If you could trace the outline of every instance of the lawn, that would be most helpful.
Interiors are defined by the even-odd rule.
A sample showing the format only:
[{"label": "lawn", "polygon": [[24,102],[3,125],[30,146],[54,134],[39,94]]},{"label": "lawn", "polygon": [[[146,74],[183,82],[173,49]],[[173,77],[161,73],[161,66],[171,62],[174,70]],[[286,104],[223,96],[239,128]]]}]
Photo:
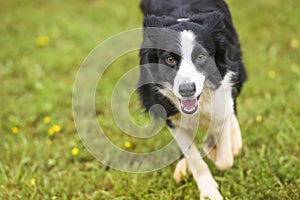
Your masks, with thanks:
[{"label": "lawn", "polygon": [[[171,177],[176,163],[155,171],[139,174],[125,173],[107,167],[98,162],[83,145],[76,131],[72,111],[72,93],[77,71],[89,52],[100,43],[114,35],[130,29],[141,27],[142,15],[138,8],[138,0],[123,1],[125,0],[101,1],[90,0],[42,1],[37,0],[27,1],[10,0],[0,2],[0,47],[0,133],[2,138],[0,148],[0,199],[153,199],[197,199],[199,194],[196,186],[191,177],[186,177],[183,184],[176,184]],[[238,101],[239,107],[239,119],[243,135],[244,148],[242,154],[236,159],[233,167],[223,172],[219,171],[208,161],[216,180],[225,199],[300,199],[300,77],[300,0],[285,1],[281,0],[254,0],[246,2],[238,0],[228,0],[235,25],[239,34],[249,78]],[[145,143],[124,134],[114,122],[110,109],[110,97],[117,80],[130,69],[138,65],[138,53],[135,51],[113,62],[99,83],[95,99],[96,114],[99,122],[113,143],[126,150],[136,152],[145,152],[159,148],[172,139],[169,133],[164,129],[160,134],[160,139],[151,138]],[[142,125],[150,121],[139,106],[136,95],[131,98],[130,112],[136,122]]]}]

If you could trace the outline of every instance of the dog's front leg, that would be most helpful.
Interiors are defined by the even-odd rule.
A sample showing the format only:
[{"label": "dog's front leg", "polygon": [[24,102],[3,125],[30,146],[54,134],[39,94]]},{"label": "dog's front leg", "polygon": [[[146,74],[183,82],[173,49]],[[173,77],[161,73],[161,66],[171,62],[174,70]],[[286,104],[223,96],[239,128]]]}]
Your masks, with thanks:
[{"label": "dog's front leg", "polygon": [[223,170],[227,169],[233,165],[233,158],[232,135],[232,125],[233,125],[232,121],[235,116],[233,108],[233,99],[231,93],[231,87],[225,84],[224,85],[212,93],[212,109],[211,122],[209,127],[208,132],[207,138],[204,144],[204,150],[208,155],[210,159],[212,159],[218,169]]},{"label": "dog's front leg", "polygon": [[222,130],[220,134],[216,134],[218,135],[218,138],[216,140],[216,154],[215,163],[216,167],[220,170],[224,170],[231,167],[233,164],[234,159],[233,158],[232,145],[231,128],[232,120],[231,122],[232,117],[231,116],[227,116],[229,117],[225,118],[223,123]]},{"label": "dog's front leg", "polygon": [[182,151],[187,161],[187,163],[200,191],[200,199],[209,198],[215,200],[223,199],[221,195],[218,190],[218,185],[213,178],[211,173],[207,165],[202,158],[196,146],[193,142],[193,138],[191,133],[189,129],[184,128],[180,127],[174,127],[170,130],[173,135]]}]

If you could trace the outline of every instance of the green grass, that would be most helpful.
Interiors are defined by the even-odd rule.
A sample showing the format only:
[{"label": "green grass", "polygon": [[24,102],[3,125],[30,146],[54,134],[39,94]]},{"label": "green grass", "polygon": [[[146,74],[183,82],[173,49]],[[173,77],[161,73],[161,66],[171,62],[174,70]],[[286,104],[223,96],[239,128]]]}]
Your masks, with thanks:
[{"label": "green grass", "polygon": [[[57,1],[25,1],[1,1],[0,12],[0,47],[0,130],[1,138],[0,153],[0,199],[179,199],[197,199],[199,195],[196,186],[191,177],[187,177],[185,184],[177,185],[172,178],[175,163],[160,170],[144,174],[135,174],[123,173],[112,169],[108,170],[89,154],[78,137],[72,115],[72,89],[76,73],[84,59],[97,44],[113,35],[126,30],[141,27],[142,16],[137,6],[138,0],[125,1],[121,0],[107,1]],[[225,199],[300,199],[300,100],[300,47],[294,48],[291,44],[292,39],[300,42],[300,14],[299,10],[300,4],[298,0],[285,1],[259,0],[244,2],[237,0],[230,0],[229,4],[236,27],[239,33],[249,78],[239,99],[239,115],[244,145],[243,153],[235,161],[234,167],[224,172],[218,172],[213,165],[209,163]],[[138,64],[137,52],[133,52],[126,57],[115,62],[102,80],[107,89],[98,88],[96,98],[97,116],[113,142],[123,148],[123,143],[128,140],[134,145],[131,150],[142,151],[158,147],[162,144],[151,139],[146,145],[123,135],[116,126],[108,110],[110,103],[109,97],[114,84],[123,73]],[[136,106],[131,110],[140,124],[148,120]],[[47,36],[50,40],[48,45],[41,47],[35,43],[39,36]],[[56,123],[63,129],[52,136],[48,136],[48,131]],[[163,142],[172,138],[164,129]],[[71,151],[75,147],[80,150],[77,156],[72,156]],[[19,134],[12,134],[11,127],[19,127]],[[276,74],[275,78],[269,78],[268,73],[273,70]],[[52,119],[48,124],[43,121],[46,115]],[[260,114],[262,121],[255,120]],[[36,179],[35,184],[31,184],[31,179]]]}]

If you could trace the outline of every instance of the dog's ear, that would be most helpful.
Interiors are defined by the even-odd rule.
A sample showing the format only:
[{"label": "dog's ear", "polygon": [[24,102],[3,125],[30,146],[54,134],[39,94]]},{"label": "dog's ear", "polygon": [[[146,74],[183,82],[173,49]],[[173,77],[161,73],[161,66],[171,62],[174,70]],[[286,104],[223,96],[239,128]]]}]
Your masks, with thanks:
[{"label": "dog's ear", "polygon": [[168,30],[167,27],[168,27],[177,23],[176,19],[171,17],[165,16],[155,16],[151,15],[149,16],[145,16],[143,26],[144,24],[144,36],[153,42],[157,41],[158,37],[165,35]]},{"label": "dog's ear", "polygon": [[168,27],[177,23],[177,20],[174,18],[167,16],[160,16],[148,15],[150,16],[145,16],[144,21],[143,23],[144,27]]},{"label": "dog's ear", "polygon": [[146,44],[150,44],[148,45],[152,44],[156,44],[156,41],[159,39],[160,35],[161,29],[165,29],[163,28],[150,27],[146,27],[143,29],[144,35],[144,42],[151,42]]},{"label": "dog's ear", "polygon": [[216,11],[212,11],[214,12],[203,13],[196,15],[190,19],[193,22],[207,26],[210,31],[213,32],[219,32],[223,30],[224,30],[225,26],[224,15],[223,13]]},{"label": "dog's ear", "polygon": [[209,29],[213,32],[219,32],[225,29],[225,21],[224,14],[220,12],[211,12],[213,13],[209,13],[207,18],[206,22],[205,22]]}]

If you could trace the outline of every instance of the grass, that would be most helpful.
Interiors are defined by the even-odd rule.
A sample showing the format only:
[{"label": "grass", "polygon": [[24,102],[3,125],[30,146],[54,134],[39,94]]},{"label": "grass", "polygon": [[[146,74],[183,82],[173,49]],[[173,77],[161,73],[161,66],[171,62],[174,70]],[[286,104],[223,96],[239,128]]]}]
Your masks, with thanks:
[{"label": "grass", "polygon": [[[1,22],[0,31],[1,36],[0,67],[0,125],[1,141],[0,150],[1,154],[0,165],[0,199],[188,199],[197,199],[199,195],[195,183],[188,176],[184,184],[178,185],[171,179],[175,163],[160,170],[143,174],[130,174],[108,169],[91,156],[82,144],[77,134],[72,115],[72,89],[77,70],[90,51],[100,42],[120,32],[141,26],[142,15],[138,9],[138,0],[124,1],[120,0],[108,1],[57,1],[22,1],[14,0],[1,2],[0,13]],[[217,171],[213,165],[209,163],[225,199],[300,199],[300,148],[300,103],[299,99],[300,85],[300,55],[299,1],[295,0],[288,1],[255,0],[244,3],[238,0],[229,0],[234,22],[239,33],[249,78],[239,99],[239,115],[244,144],[243,154],[235,160],[234,167],[224,172]],[[151,139],[146,145],[123,134],[116,126],[107,108],[110,104],[109,97],[116,80],[131,67],[138,64],[137,51],[112,64],[112,67],[101,81],[107,85],[106,89],[98,87],[96,97],[96,108],[99,121],[113,141],[122,148],[125,141],[132,142],[131,151],[141,151],[161,146],[160,141]],[[139,124],[149,120],[136,105],[131,112],[137,116]],[[55,124],[62,129],[49,136],[48,132]],[[171,137],[164,129],[162,142],[168,141]]]}]

